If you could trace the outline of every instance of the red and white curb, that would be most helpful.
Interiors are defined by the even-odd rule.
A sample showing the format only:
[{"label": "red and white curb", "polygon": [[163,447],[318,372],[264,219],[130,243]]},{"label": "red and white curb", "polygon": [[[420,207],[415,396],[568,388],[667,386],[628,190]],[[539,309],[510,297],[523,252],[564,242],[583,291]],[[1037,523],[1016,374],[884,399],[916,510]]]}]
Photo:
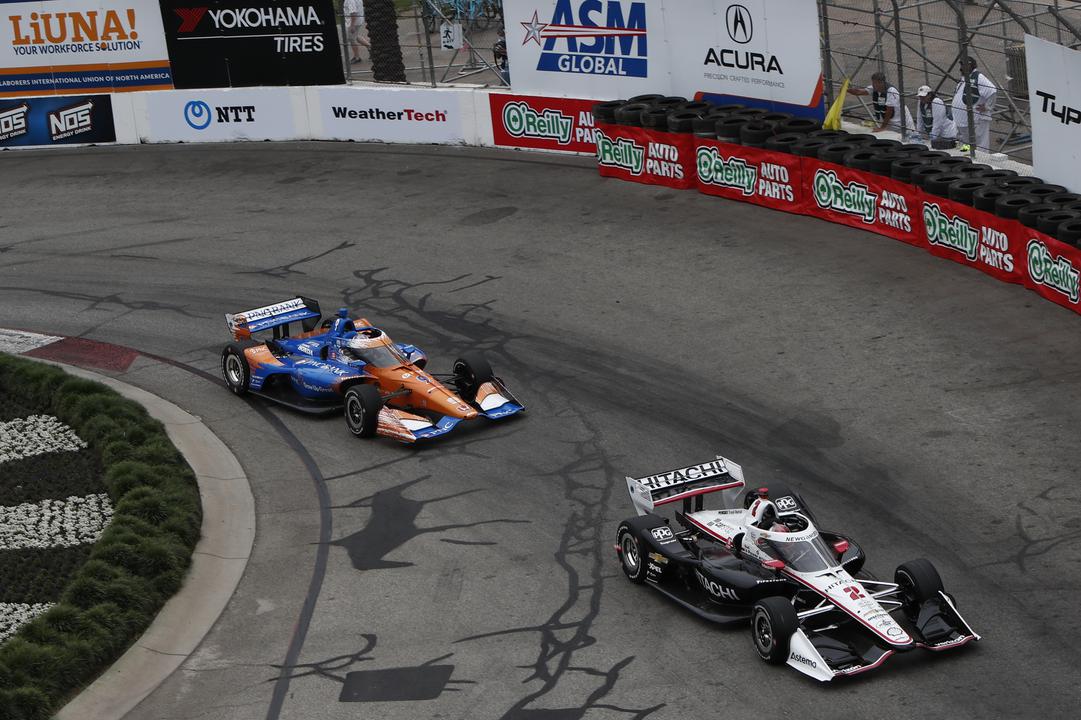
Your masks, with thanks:
[{"label": "red and white curb", "polygon": [[78,338],[71,338],[0,328],[0,351],[62,365],[67,372],[106,385],[123,396],[141,404],[149,414],[164,425],[168,436],[196,474],[202,504],[203,516],[200,539],[193,552],[191,566],[180,591],[168,601],[142,636],[106,672],[59,711],[57,720],[120,720],[160,685],[193,653],[223,612],[239,584],[251,554],[255,536],[255,506],[248,479],[234,454],[202,421],[164,398],[86,368],[124,372],[140,354],[132,349]]}]

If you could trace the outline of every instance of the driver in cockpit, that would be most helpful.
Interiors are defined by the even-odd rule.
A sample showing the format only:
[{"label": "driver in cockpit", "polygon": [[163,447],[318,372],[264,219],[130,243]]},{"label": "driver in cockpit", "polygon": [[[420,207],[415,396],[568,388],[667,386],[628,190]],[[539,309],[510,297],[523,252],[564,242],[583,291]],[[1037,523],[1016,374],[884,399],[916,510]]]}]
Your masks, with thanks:
[{"label": "driver in cockpit", "polygon": [[776,507],[773,502],[763,498],[759,498],[752,506],[750,510],[750,524],[759,529],[774,532],[782,532],[786,533],[791,531],[787,525],[780,521]]}]

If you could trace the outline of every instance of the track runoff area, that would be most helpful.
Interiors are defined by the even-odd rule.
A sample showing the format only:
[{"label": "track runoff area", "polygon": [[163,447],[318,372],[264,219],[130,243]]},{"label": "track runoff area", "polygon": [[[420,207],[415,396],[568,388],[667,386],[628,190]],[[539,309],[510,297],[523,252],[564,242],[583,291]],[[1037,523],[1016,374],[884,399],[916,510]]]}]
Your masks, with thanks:
[{"label": "track runoff area", "polygon": [[[137,355],[104,371],[168,399],[201,418],[233,450],[251,480],[257,511],[257,541],[245,575],[225,613],[189,659],[127,717],[137,719],[190,714],[210,718],[350,718],[362,713],[394,718],[669,718],[694,714],[783,712],[895,717],[1065,716],[1081,697],[1069,679],[1074,668],[1077,528],[1077,376],[1067,360],[1081,350],[1073,314],[1016,288],[862,231],[698,195],[602,180],[591,161],[455,148],[252,144],[27,152],[5,157],[0,326],[133,348]],[[747,626],[720,627],[625,579],[614,546],[620,522],[636,515],[625,481],[709,460],[718,453],[738,464],[751,487],[796,486],[822,529],[848,536],[868,554],[867,567],[885,581],[902,562],[928,557],[982,641],[952,653],[904,653],[860,677],[821,683],[757,659]],[[529,411],[516,419],[465,426],[422,447],[354,438],[340,416],[315,418],[231,395],[220,378],[220,352],[230,338],[224,315],[299,295],[319,299],[327,315],[340,306],[427,352],[430,372],[446,372],[462,350],[481,350]],[[42,214],[43,192],[66,201]]]}]

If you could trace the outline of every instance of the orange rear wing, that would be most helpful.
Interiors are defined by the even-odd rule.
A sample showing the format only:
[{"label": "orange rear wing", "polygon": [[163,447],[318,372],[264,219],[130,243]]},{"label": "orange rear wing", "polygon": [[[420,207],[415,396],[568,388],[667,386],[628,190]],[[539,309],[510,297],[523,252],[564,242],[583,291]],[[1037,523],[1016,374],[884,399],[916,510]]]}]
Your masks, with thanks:
[{"label": "orange rear wing", "polygon": [[714,460],[638,478],[626,477],[627,484],[631,499],[639,515],[645,515],[659,506],[719,491],[734,491],[727,499],[730,506],[745,484],[741,466],[719,455]]}]

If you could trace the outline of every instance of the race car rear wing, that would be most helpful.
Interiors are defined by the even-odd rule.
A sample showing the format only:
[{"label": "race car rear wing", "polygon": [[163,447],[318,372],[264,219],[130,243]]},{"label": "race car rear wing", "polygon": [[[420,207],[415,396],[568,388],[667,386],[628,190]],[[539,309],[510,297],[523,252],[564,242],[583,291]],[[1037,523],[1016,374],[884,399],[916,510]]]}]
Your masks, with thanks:
[{"label": "race car rear wing", "polygon": [[659,506],[719,491],[732,491],[732,498],[726,497],[726,506],[735,506],[735,497],[745,485],[741,466],[719,455],[715,460],[639,478],[626,478],[631,499],[639,515],[647,514]]},{"label": "race car rear wing", "polygon": [[321,315],[320,307],[317,301],[300,296],[289,300],[235,314],[226,314],[225,317],[231,333],[236,341],[250,338],[252,333],[275,328],[275,338],[283,334],[276,329],[297,321],[302,322],[304,331],[310,331],[314,329]]}]

